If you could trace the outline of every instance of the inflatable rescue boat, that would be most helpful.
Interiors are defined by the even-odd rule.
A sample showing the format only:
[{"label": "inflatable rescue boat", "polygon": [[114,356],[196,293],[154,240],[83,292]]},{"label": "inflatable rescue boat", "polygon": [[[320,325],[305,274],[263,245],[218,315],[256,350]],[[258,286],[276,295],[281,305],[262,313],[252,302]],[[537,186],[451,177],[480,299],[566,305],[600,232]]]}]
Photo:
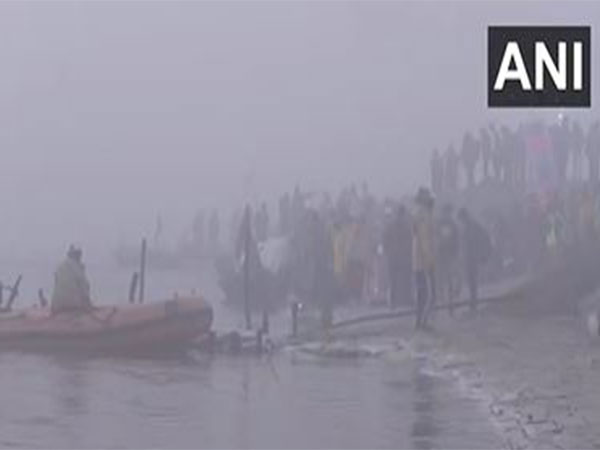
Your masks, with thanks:
[{"label": "inflatable rescue boat", "polygon": [[212,307],[200,297],[181,297],[164,301],[144,304],[115,306],[100,306],[88,311],[53,313],[47,308],[34,308],[0,314],[0,350],[44,352],[73,352],[113,354],[161,353],[183,348],[197,338],[202,336],[210,331],[213,316]]}]

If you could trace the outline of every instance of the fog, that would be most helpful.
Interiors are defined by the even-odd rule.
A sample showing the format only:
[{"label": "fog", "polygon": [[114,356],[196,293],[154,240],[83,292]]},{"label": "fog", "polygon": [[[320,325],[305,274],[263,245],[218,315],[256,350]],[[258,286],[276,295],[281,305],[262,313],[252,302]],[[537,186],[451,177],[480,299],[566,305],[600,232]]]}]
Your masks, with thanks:
[{"label": "fog", "polygon": [[[0,4],[0,145],[3,171],[0,181],[1,228],[0,249],[15,257],[40,253],[59,256],[72,240],[95,252],[152,232],[158,212],[164,217],[166,233],[177,234],[191,221],[197,209],[218,207],[225,211],[246,201],[273,200],[299,183],[304,189],[337,189],[345,183],[367,181],[374,193],[400,195],[426,181],[431,148],[458,141],[465,129],[480,126],[494,119],[513,121],[516,112],[486,109],[486,30],[490,24],[599,24],[600,7],[593,3],[517,2],[346,2],[106,2],[4,2]],[[593,76],[598,72],[598,46],[592,46]],[[595,109],[572,112],[586,119]],[[594,82],[592,104],[599,100]]]}]

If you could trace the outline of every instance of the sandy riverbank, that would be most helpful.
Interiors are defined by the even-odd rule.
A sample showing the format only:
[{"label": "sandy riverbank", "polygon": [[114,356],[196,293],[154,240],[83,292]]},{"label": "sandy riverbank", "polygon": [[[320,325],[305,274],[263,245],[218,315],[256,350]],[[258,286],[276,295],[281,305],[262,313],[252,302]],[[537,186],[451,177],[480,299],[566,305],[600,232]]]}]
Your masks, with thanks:
[{"label": "sandy riverbank", "polygon": [[415,333],[410,319],[379,321],[352,326],[337,332],[336,337],[345,341],[366,343],[379,341],[383,334],[387,343],[394,334],[400,341],[400,348],[392,351],[406,352],[414,357],[424,357],[431,362],[432,369],[441,376],[452,378],[463,394],[478,399],[484,413],[495,426],[506,448],[600,448],[600,373],[600,338],[592,339],[587,330],[584,311],[598,306],[598,295],[590,299],[567,305],[562,302],[553,303],[543,298],[492,304],[482,309],[476,314],[464,313],[452,319],[445,311],[437,313],[432,331]]},{"label": "sandy riverbank", "polygon": [[503,437],[507,448],[600,448],[600,371],[600,341],[593,341],[587,333],[581,316],[570,314],[537,315],[513,305],[498,305],[480,312],[476,317],[467,315],[455,320],[438,319],[434,332],[415,336],[407,341],[411,348],[426,352],[431,358],[436,370],[453,377],[465,394],[479,398],[489,417]]}]

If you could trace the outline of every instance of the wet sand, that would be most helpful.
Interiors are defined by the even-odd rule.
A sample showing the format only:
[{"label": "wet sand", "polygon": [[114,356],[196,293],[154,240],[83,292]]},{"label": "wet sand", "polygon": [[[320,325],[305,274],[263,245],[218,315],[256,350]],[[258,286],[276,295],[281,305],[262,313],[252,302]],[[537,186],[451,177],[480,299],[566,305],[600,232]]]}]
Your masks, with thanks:
[{"label": "wet sand", "polygon": [[[488,419],[502,438],[504,448],[600,448],[600,369],[600,338],[592,338],[587,331],[586,312],[599,304],[597,295],[589,301],[551,303],[545,298],[489,304],[474,313],[461,309],[454,318],[446,312],[436,312],[431,331],[415,333],[412,319],[389,320],[360,324],[338,332],[336,337],[347,339],[353,337],[365,345],[395,336],[401,350],[415,359],[427,359],[430,370],[437,374],[452,379],[462,395],[479,401],[482,415]],[[376,337],[377,332],[388,335]]]},{"label": "wet sand", "polygon": [[600,341],[594,341],[586,332],[583,317],[576,315],[538,315],[524,312],[516,305],[496,305],[475,315],[466,314],[457,319],[438,318],[434,331],[408,339],[409,345],[427,351],[437,370],[453,377],[464,394],[480,399],[487,415],[503,437],[505,448],[600,448],[600,371]]}]

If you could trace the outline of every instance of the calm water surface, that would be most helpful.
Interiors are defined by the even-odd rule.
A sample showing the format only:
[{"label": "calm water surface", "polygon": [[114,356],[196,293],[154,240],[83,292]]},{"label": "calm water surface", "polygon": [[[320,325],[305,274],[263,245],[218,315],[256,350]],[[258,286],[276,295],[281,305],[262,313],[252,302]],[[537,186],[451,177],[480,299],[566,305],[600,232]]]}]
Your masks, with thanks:
[{"label": "calm water surface", "polygon": [[182,359],[162,360],[89,359],[6,354],[0,356],[0,377],[3,406],[0,410],[0,445],[33,448],[79,448],[83,447],[120,448],[389,448],[407,447],[418,448],[483,448],[498,447],[499,441],[475,401],[460,397],[451,381],[428,375],[417,361],[403,360],[326,361],[307,355],[280,354],[269,359],[194,356]]}]

